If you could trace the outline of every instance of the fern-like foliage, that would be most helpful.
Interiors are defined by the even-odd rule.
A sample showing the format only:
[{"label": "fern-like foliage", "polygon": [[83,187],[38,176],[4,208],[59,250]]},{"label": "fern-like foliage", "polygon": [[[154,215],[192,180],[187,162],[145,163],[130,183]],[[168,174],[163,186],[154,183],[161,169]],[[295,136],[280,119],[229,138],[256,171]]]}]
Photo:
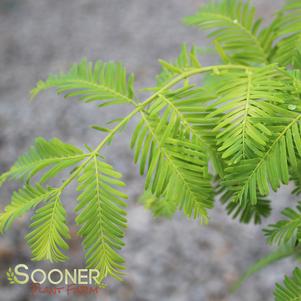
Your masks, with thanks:
[{"label": "fern-like foliage", "polygon": [[[91,127],[106,134],[105,138],[93,149],[86,145],[87,153],[58,139],[37,138],[33,146],[7,171],[0,176],[0,186],[7,180],[18,180],[23,186],[13,194],[11,202],[0,215],[0,232],[7,230],[18,217],[34,209],[29,233],[26,237],[35,260],[65,261],[67,257],[69,231],[66,222],[67,218],[61,195],[72,181],[77,180],[79,193],[76,220],[83,243],[87,267],[99,270],[101,282],[109,275],[121,280],[124,268],[124,260],[120,253],[124,244],[123,239],[127,223],[125,196],[119,189],[124,185],[120,179],[121,175],[101,157],[102,151],[137,114],[140,118],[132,135],[131,144],[135,163],[139,165],[141,175],[145,175],[145,192],[140,201],[157,216],[171,217],[178,211],[183,211],[186,216],[207,222],[209,209],[214,206],[214,197],[219,195],[229,215],[245,223],[254,222],[258,224],[271,213],[272,202],[266,199],[271,189],[275,190],[292,180],[296,183],[295,193],[300,193],[301,131],[301,72],[300,38],[301,26],[301,0],[289,0],[269,26],[263,27],[262,19],[257,19],[255,9],[247,0],[214,0],[202,7],[196,15],[186,19],[187,23],[208,30],[222,63],[221,65],[203,66],[197,46],[190,48],[183,44],[179,56],[170,62],[161,60],[161,71],[157,78],[156,86],[146,89],[152,93],[144,100],[138,100],[134,92],[134,77],[128,74],[121,63],[89,62],[85,60],[72,66],[68,72],[50,76],[46,81],[40,81],[32,91],[32,97],[49,88],[53,88],[67,98],[75,97],[86,103],[92,102],[99,106],[130,104],[134,109],[126,116],[110,122],[110,128],[99,125]],[[288,247],[290,252],[299,245],[301,224],[301,204],[295,210],[288,208],[283,211],[284,219],[266,228],[265,233],[269,242],[280,246],[280,251],[256,266],[255,270],[266,263],[287,255],[281,248]],[[300,300],[300,271],[296,270],[292,279],[286,278],[283,286],[278,285],[276,289],[276,300]],[[66,173],[69,168],[70,172],[59,187],[48,187],[50,180]]]},{"label": "fern-like foliage", "polygon": [[82,192],[78,198],[78,205],[76,209],[78,215],[76,219],[77,224],[81,226],[79,233],[83,238],[87,268],[99,269],[100,273],[100,282],[109,275],[119,279],[122,275],[124,259],[117,253],[124,245],[123,240],[124,232],[127,222],[125,209],[126,205],[123,199],[128,197],[117,189],[125,184],[118,179],[122,176],[114,170],[112,166],[95,157],[91,161],[85,168],[78,179],[79,183],[78,190]]},{"label": "fern-like foliage", "polygon": [[4,212],[0,215],[0,230],[2,233],[8,229],[16,219],[36,207],[43,202],[47,204],[36,210],[35,214],[32,219],[31,228],[34,228],[26,237],[27,240],[32,250],[34,260],[64,261],[67,257],[63,255],[61,249],[67,250],[69,245],[63,240],[69,238],[69,231],[66,225],[65,215],[65,211],[60,201],[60,191],[52,188],[45,189],[38,183],[35,187],[28,185],[13,194],[11,203],[6,207]]},{"label": "fern-like foliage", "polygon": [[290,277],[286,276],[284,280],[282,285],[277,283],[276,286],[274,293],[275,299],[275,301],[297,301],[301,300],[301,271],[298,267],[293,271],[293,275]]},{"label": "fern-like foliage", "polygon": [[300,0],[287,0],[287,3],[283,9],[279,18],[277,27],[278,25],[277,38],[281,40],[276,44],[275,49],[276,50],[273,56],[273,60],[282,65],[287,66],[291,66],[295,68],[301,68],[301,49],[300,45],[301,41],[301,22],[300,18],[301,12],[301,4]]},{"label": "fern-like foliage", "polygon": [[221,197],[221,201],[226,207],[227,213],[235,219],[238,218],[241,223],[245,223],[247,224],[253,221],[256,224],[260,224],[264,218],[270,216],[272,210],[270,201],[262,197],[258,198],[256,205],[249,202],[241,203],[243,202],[232,202],[232,192],[225,190]]},{"label": "fern-like foliage", "polygon": [[[297,161],[296,158],[301,155],[300,148],[300,121],[301,115],[297,112],[291,111],[288,109],[284,109],[279,106],[275,111],[273,106],[269,106],[274,113],[276,118],[258,118],[257,120],[265,121],[267,125],[272,131],[272,135],[267,146],[264,150],[263,154],[252,158],[242,160],[238,163],[231,166],[227,167],[225,171],[226,175],[223,182],[230,190],[234,191],[234,201],[257,203],[258,193],[263,196],[268,195],[270,190],[269,185],[276,191],[282,183],[287,184],[289,181],[289,164],[295,165]],[[281,112],[281,115],[276,111]]]},{"label": "fern-like foliage", "polygon": [[[26,182],[26,186],[13,194],[12,202],[8,205],[0,216],[0,226],[2,232],[8,228],[16,218],[41,204],[41,206],[35,210],[30,227],[32,231],[25,237],[33,253],[33,260],[65,261],[67,257],[65,253],[68,249],[69,230],[66,224],[66,213],[61,200],[61,194],[71,181],[78,178],[80,194],[76,221],[81,227],[79,233],[83,238],[87,267],[100,270],[100,282],[110,275],[121,280],[124,259],[118,253],[124,244],[122,239],[127,220],[124,208],[126,204],[123,200],[126,196],[116,189],[124,184],[119,179],[121,175],[108,164],[100,159],[99,152],[104,145],[111,141],[110,137],[125,125],[129,119],[124,118],[113,130],[105,129],[109,136],[93,151],[87,146],[89,152],[85,153],[73,145],[67,144],[55,138],[48,141],[43,138],[37,138],[34,144],[25,154],[20,157],[10,170],[0,176],[0,185],[7,180],[19,180]],[[100,106],[124,103],[133,103],[133,76],[128,76],[123,66],[118,63],[106,63],[98,62],[93,64],[83,60],[80,64],[74,65],[68,73],[49,77],[47,81],[38,83],[37,87],[32,90],[32,96],[36,96],[40,92],[49,88],[56,88],[59,94],[63,93],[67,97],[78,96],[83,102],[100,101]],[[58,188],[43,188],[43,184],[71,166],[75,167],[68,178]],[[36,182],[34,186],[29,183]],[[103,131],[103,127],[97,127]],[[39,177],[35,177],[38,173]]]},{"label": "fern-like foliage", "polygon": [[0,230],[2,234],[5,231],[11,226],[15,219],[21,216],[26,213],[32,208],[33,208],[43,201],[47,200],[53,195],[53,191],[50,189],[44,189],[41,185],[37,185],[33,187],[28,185],[18,191],[13,193],[12,199],[10,204],[6,207],[4,212],[0,216]]},{"label": "fern-like foliage", "polygon": [[60,192],[55,190],[54,192],[47,201],[45,205],[35,211],[30,227],[32,230],[26,237],[27,240],[32,250],[33,260],[37,261],[46,260],[58,262],[59,261],[64,261],[68,258],[63,253],[63,251],[68,250],[69,247],[65,240],[70,238],[69,230],[66,224],[66,212],[60,200]]},{"label": "fern-like foliage", "polygon": [[282,215],[287,218],[286,219],[278,221],[276,224],[270,225],[264,230],[266,236],[269,243],[278,244],[276,245],[290,244],[294,246],[300,243],[301,235],[301,203],[299,203],[296,210],[290,209],[292,208],[287,208],[282,211]]},{"label": "fern-like foliage", "polygon": [[207,117],[210,118],[220,116],[218,125],[213,129],[217,132],[218,151],[222,151],[222,157],[229,160],[230,163],[236,163],[243,159],[252,158],[255,156],[261,157],[264,153],[265,148],[271,138],[272,133],[264,121],[264,117],[268,118],[272,114],[282,114],[281,104],[284,102],[282,90],[288,87],[282,82],[285,78],[278,73],[273,66],[269,66],[252,71],[250,70],[233,72],[229,74],[221,75],[215,79],[220,82],[216,92],[218,96],[211,106],[215,108]]},{"label": "fern-like foliage", "polygon": [[34,97],[42,91],[51,88],[55,88],[59,94],[64,94],[66,98],[73,97],[79,97],[81,101],[88,102],[98,101],[98,106],[106,106],[114,104],[129,103],[131,102],[134,94],[133,85],[134,79],[132,75],[128,77],[124,67],[119,63],[104,63],[99,61],[93,64],[84,59],[81,63],[73,65],[68,73],[57,75],[52,75],[45,81],[39,81],[36,87],[32,91],[32,97]]},{"label": "fern-like foliage", "polygon": [[190,217],[207,219],[207,214],[206,209],[213,207],[213,197],[208,170],[208,161],[204,147],[194,139],[189,139],[189,133],[183,133],[183,129],[177,118],[177,113],[167,106],[163,114],[160,118],[153,115],[148,115],[142,112],[142,119],[135,130],[132,141],[132,146],[135,152],[135,162],[140,162],[140,171],[142,175],[147,170],[146,183],[146,189],[150,189],[157,197],[163,196],[167,199],[172,200],[177,196],[178,207],[183,209],[185,214]]},{"label": "fern-like foliage", "polygon": [[68,167],[76,164],[83,160],[86,156],[81,150],[69,144],[64,143],[56,138],[52,139],[48,141],[40,137],[35,140],[34,145],[24,154],[20,157],[8,172],[2,175],[3,181],[7,179],[19,179],[27,181],[40,171],[47,168],[40,180],[41,184],[54,177],[60,172]]},{"label": "fern-like foliage", "polygon": [[264,64],[269,62],[269,57],[272,50],[272,43],[274,39],[274,27],[272,26],[263,29],[261,25],[262,20],[255,18],[256,11],[255,7],[251,6],[249,2],[245,2],[241,0],[223,0],[219,1],[212,1],[200,8],[196,15],[185,18],[185,24],[197,26],[202,29],[210,31],[209,37],[214,39],[221,56],[225,60],[232,63],[249,64]]}]

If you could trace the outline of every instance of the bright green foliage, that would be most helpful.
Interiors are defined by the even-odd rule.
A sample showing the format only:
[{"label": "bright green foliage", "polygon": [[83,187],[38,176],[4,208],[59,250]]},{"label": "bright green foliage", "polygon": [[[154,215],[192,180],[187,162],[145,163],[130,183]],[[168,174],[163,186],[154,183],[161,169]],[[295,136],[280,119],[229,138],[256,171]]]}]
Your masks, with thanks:
[{"label": "bright green foliage", "polygon": [[49,199],[54,192],[50,189],[44,189],[41,185],[37,185],[34,187],[27,185],[18,191],[13,193],[12,199],[10,204],[6,207],[4,212],[0,215],[0,230],[2,234],[5,231],[11,226],[15,219],[27,212],[32,208],[36,206],[40,203]]},{"label": "bright green foliage", "polygon": [[255,8],[248,3],[241,0],[226,0],[216,1],[210,1],[207,5],[202,6],[197,14],[193,16],[185,18],[185,24],[198,26],[203,29],[210,31],[209,37],[213,38],[217,48],[224,60],[232,63],[251,64],[263,64],[268,63],[274,37],[272,26],[268,28],[262,29],[261,20],[255,18]]},{"label": "bright green foliage", "polygon": [[[270,66],[256,70],[240,71],[222,74],[215,79],[218,81],[217,93],[218,97],[210,106],[216,108],[208,116],[208,118],[216,117],[220,115],[219,122],[213,130],[217,132],[217,137],[218,151],[222,151],[222,158],[229,160],[229,163],[236,163],[243,159],[253,158],[255,156],[262,157],[267,145],[271,138],[272,132],[266,124],[265,119],[269,119],[270,115],[280,115],[286,113],[281,106],[284,102],[283,96],[284,96],[283,90],[289,88],[284,81],[288,77],[282,76],[273,66]],[[291,111],[286,114],[290,115]]]},{"label": "bright green foliage", "polygon": [[293,273],[293,274],[290,278],[286,276],[284,280],[283,285],[277,284],[276,283],[276,288],[274,293],[275,297],[275,301],[300,301],[301,299],[301,270],[298,268],[296,268]]},{"label": "bright green foliage", "polygon": [[274,55],[273,60],[278,63],[285,66],[290,65],[296,68],[301,68],[301,17],[300,19],[301,12],[301,2],[298,0],[287,0],[287,5],[283,9],[281,16],[278,19],[278,27],[277,38],[280,38],[280,41],[276,44],[275,48],[276,50]]},{"label": "bright green foliage", "polygon": [[263,198],[258,199],[256,204],[244,203],[228,201],[231,200],[227,193],[222,196],[221,200],[223,204],[226,204],[226,212],[234,218],[239,218],[240,222],[245,223],[249,223],[253,221],[256,224],[261,224],[262,220],[270,215],[271,211],[271,202]]},{"label": "bright green foliage", "polygon": [[285,220],[281,220],[265,229],[264,230],[268,242],[279,245],[288,244],[295,246],[300,243],[301,235],[301,203],[299,203],[296,211],[290,208],[286,208],[286,209],[282,211],[282,215],[287,218]]},{"label": "bright green foliage", "polygon": [[[120,181],[121,175],[102,159],[101,152],[130,121],[138,113],[140,118],[132,136],[131,143],[135,163],[139,165],[141,175],[145,175],[145,191],[140,201],[157,216],[171,217],[179,210],[187,216],[204,222],[208,222],[208,210],[214,206],[214,197],[218,196],[226,208],[227,213],[245,223],[253,222],[258,224],[271,213],[272,202],[266,199],[272,189],[276,192],[281,184],[296,183],[294,193],[299,194],[301,190],[300,166],[301,158],[301,57],[300,53],[301,17],[301,0],[288,0],[282,9],[270,24],[264,27],[263,22],[255,17],[255,9],[249,2],[241,0],[214,0],[203,6],[195,16],[185,18],[187,23],[207,31],[223,64],[205,67],[201,61],[199,48],[195,46],[190,49],[183,44],[179,56],[170,62],[160,60],[162,67],[155,87],[147,88],[152,94],[144,101],[137,99],[134,92],[134,77],[127,74],[125,68],[119,63],[89,62],[85,60],[72,66],[69,72],[51,76],[45,81],[40,81],[32,91],[32,97],[49,88],[54,88],[67,98],[76,97],[85,103],[92,102],[99,106],[130,104],[133,108],[130,114],[112,121],[109,126],[91,125],[107,135],[93,151],[88,145],[86,154],[75,146],[64,143],[56,138],[48,141],[42,138],[37,138],[34,145],[6,172],[0,176],[0,186],[7,180],[19,180],[25,185],[13,194],[12,201],[0,216],[0,231],[6,230],[16,218],[35,208],[27,240],[32,250],[34,260],[64,261],[67,257],[69,232],[66,223],[66,213],[60,196],[73,180],[77,180],[79,192],[76,221],[80,228],[79,234],[82,238],[87,267],[100,270],[100,282],[110,275],[121,280],[124,268],[124,260],[120,253],[124,244],[123,239],[127,223],[125,196],[120,190],[124,183]],[[249,275],[268,263],[299,252],[301,217],[301,204],[295,210],[287,208],[282,212],[286,219],[269,226],[265,231],[269,242],[280,246],[280,250],[254,266]],[[300,300],[300,271],[296,270],[292,280],[286,279],[283,287],[276,285],[276,300]],[[46,187],[45,183],[54,178],[67,168],[72,171],[59,187]]]},{"label": "bright green foliage", "polygon": [[78,190],[82,192],[78,198],[78,205],[76,209],[78,215],[76,219],[77,224],[81,226],[79,233],[83,238],[83,243],[85,251],[85,255],[88,268],[97,268],[100,272],[100,281],[109,275],[113,276],[119,280],[122,275],[121,271],[125,268],[123,267],[124,259],[117,253],[124,245],[122,240],[127,221],[125,209],[126,203],[122,200],[128,197],[119,191],[118,188],[125,185],[118,179],[122,176],[117,172],[108,164],[94,157],[91,162],[85,168],[78,179],[79,183]]},{"label": "bright green foliage", "polygon": [[59,261],[64,261],[68,258],[61,252],[68,249],[68,245],[65,240],[70,238],[68,227],[66,225],[66,212],[60,200],[60,193],[55,190],[44,206],[36,210],[31,222],[30,228],[33,230],[25,237],[32,250],[33,260],[37,261],[46,260],[58,262]]},{"label": "bright green foliage", "polygon": [[91,102],[98,101],[100,106],[104,106],[131,102],[133,95],[133,76],[127,77],[125,69],[120,63],[104,63],[99,61],[93,65],[93,64],[84,59],[80,64],[73,65],[69,72],[65,74],[55,75],[50,76],[46,81],[39,81],[36,88],[32,89],[32,97],[34,97],[42,91],[51,88],[55,88],[59,94],[64,94],[66,98],[77,96],[84,102]]},{"label": "bright green foliage", "polygon": [[[235,201],[247,202],[250,200],[252,204],[256,204],[258,196],[258,190],[260,195],[268,195],[270,184],[274,191],[278,189],[281,183],[287,184],[289,180],[289,164],[296,164],[296,157],[301,155],[300,132],[301,134],[300,120],[301,116],[300,113],[291,111],[288,109],[282,109],[279,105],[280,115],[278,115],[275,109],[271,107],[271,112],[275,112],[275,118],[258,118],[258,120],[265,120],[272,133],[267,146],[264,150],[263,154],[249,159],[242,160],[237,164],[227,167],[225,171],[226,175],[223,184],[231,190],[235,191],[234,196]],[[239,182],[239,188],[237,185]]]},{"label": "bright green foliage", "polygon": [[149,109],[149,112],[152,116],[156,114],[161,113],[168,107],[172,110],[170,114],[174,114],[175,116],[180,122],[177,130],[185,136],[182,137],[190,140],[194,138],[201,141],[204,147],[206,143],[215,144],[215,137],[212,128],[218,122],[218,118],[206,118],[211,111],[208,104],[214,100],[216,96],[216,94],[203,88],[196,87],[188,84],[185,87],[164,93],[162,93]]},{"label": "bright green foliage", "polygon": [[43,175],[40,180],[42,184],[51,178],[55,177],[59,172],[83,160],[86,156],[81,150],[69,144],[66,144],[55,138],[48,141],[43,138],[37,138],[34,145],[23,155],[19,157],[19,158],[7,174],[4,174],[6,178],[27,180],[27,181],[40,171],[46,168],[49,168]]},{"label": "bright green foliage", "polygon": [[176,197],[179,208],[183,208],[186,215],[190,217],[207,219],[207,213],[205,209],[213,207],[213,195],[208,172],[207,159],[204,151],[204,147],[194,139],[189,139],[189,133],[184,134],[176,114],[167,107],[160,119],[155,116],[143,114],[141,122],[137,127],[132,140],[132,145],[135,151],[135,162],[140,162],[140,173],[143,174],[147,169],[146,184],[146,190],[149,189],[158,197],[162,195],[172,203]]}]

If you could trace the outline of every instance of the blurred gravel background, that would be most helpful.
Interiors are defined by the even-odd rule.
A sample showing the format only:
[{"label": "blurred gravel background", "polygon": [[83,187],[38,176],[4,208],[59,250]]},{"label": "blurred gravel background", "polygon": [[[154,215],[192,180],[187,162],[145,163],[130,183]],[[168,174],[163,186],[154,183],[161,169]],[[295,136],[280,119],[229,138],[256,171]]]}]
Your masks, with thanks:
[{"label": "blurred gravel background", "polygon": [[[56,97],[54,92],[44,93],[37,102],[29,103],[28,93],[37,80],[45,78],[49,73],[63,71],[73,62],[77,62],[82,58],[123,61],[129,70],[136,74],[138,88],[152,85],[159,70],[158,58],[170,59],[177,56],[181,42],[194,43],[200,46],[206,46],[207,41],[197,29],[184,27],[181,23],[181,18],[194,12],[205,0],[38,0],[0,0],[0,170],[4,171],[31,145],[36,136],[57,137],[81,147],[84,143],[95,146],[101,138],[99,133],[88,128],[91,124],[102,123],[115,117],[124,116],[127,109],[97,111],[93,105],[84,105]],[[272,300],[273,283],[282,279],[284,273],[289,273],[293,266],[292,262],[287,260],[265,270],[251,279],[235,294],[230,294],[229,289],[246,267],[268,251],[260,227],[241,225],[226,216],[222,207],[218,205],[211,213],[212,219],[208,226],[201,226],[180,216],[175,217],[172,221],[156,220],[136,202],[143,188],[143,179],[138,176],[136,167],[132,163],[132,155],[129,149],[129,136],[136,122],[133,122],[129,128],[117,138],[107,153],[110,162],[125,175],[129,197],[129,226],[126,239],[127,245],[123,253],[127,261],[127,276],[123,283],[112,282],[108,289],[102,291],[99,297],[84,298],[87,300],[122,301],[267,301]],[[0,240],[0,300],[83,300],[79,298],[31,296],[28,287],[9,286],[4,279],[7,266],[23,263],[48,269],[61,266],[54,264],[35,264],[30,261],[30,253],[23,239],[28,221],[28,216],[20,220],[16,226]],[[258,14],[270,18],[281,4],[282,0],[257,0]],[[79,241],[74,234],[72,241],[71,258],[66,267],[84,267]],[[274,214],[267,222],[273,221],[285,205],[292,200],[287,189],[282,189],[274,200],[275,207]],[[64,195],[64,202],[70,212],[70,221],[73,225],[72,209],[75,202],[75,194],[73,187]],[[9,195],[16,186],[9,184],[1,191],[1,208],[9,201]],[[72,225],[72,233],[76,233],[76,227]]]}]

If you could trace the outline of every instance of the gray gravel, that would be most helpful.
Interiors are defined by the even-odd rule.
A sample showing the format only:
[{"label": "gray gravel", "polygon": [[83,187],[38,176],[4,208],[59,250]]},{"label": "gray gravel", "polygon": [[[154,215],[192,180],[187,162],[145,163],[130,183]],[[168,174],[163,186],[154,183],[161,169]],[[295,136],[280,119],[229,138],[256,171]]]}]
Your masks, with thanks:
[{"label": "gray gravel", "polygon": [[[88,128],[90,124],[102,123],[114,117],[123,116],[127,109],[96,111],[93,105],[86,105],[64,100],[51,92],[44,93],[36,103],[28,103],[28,93],[38,79],[45,78],[49,73],[64,70],[72,63],[82,58],[123,61],[129,70],[136,74],[138,88],[154,84],[154,76],[159,70],[157,58],[170,59],[177,55],[181,42],[193,43],[206,47],[207,41],[197,29],[184,27],[180,21],[182,17],[191,14],[205,1],[198,0],[151,0],[38,0],[0,0],[0,170],[5,171],[15,159],[30,146],[36,136],[57,137],[80,146],[84,144],[96,145],[102,135]],[[272,300],[273,283],[282,279],[284,273],[289,273],[294,264],[288,260],[267,269],[248,281],[240,291],[233,295],[227,291],[248,265],[268,251],[260,227],[241,225],[227,217],[222,207],[218,206],[211,212],[212,220],[208,226],[201,226],[178,215],[171,221],[155,220],[136,201],[143,188],[143,179],[137,175],[137,168],[133,164],[128,140],[135,123],[134,121],[106,152],[110,161],[124,174],[129,196],[129,226],[126,239],[127,245],[123,253],[127,261],[127,276],[123,283],[112,282],[109,288],[103,291],[97,300],[114,301],[187,301],[253,301]],[[30,253],[23,240],[28,216],[19,221],[17,226],[0,240],[0,256],[1,279],[8,265],[29,261]],[[41,296],[32,297],[25,287],[13,288],[8,286],[4,285],[0,288],[0,300],[49,300]],[[255,0],[260,15],[270,17],[281,4],[282,0]],[[293,201],[287,189],[282,189],[275,198],[275,213],[267,222],[273,221],[286,204]],[[79,266],[81,262],[81,251],[76,240],[68,266]],[[75,200],[74,189],[70,189],[64,196],[64,201],[71,213]],[[1,206],[7,203],[14,185],[8,185],[1,195]],[[69,300],[64,297],[52,297],[50,300]],[[58,265],[45,265],[49,268]]]}]

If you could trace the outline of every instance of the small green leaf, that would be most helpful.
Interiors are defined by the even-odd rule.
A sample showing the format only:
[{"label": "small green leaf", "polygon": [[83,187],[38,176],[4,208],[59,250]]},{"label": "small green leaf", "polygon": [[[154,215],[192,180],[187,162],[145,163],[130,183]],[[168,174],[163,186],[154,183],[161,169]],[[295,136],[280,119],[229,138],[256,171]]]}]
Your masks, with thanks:
[{"label": "small green leaf", "polygon": [[109,132],[112,131],[108,128],[101,127],[97,125],[93,125],[90,127],[98,131],[105,132]]}]

